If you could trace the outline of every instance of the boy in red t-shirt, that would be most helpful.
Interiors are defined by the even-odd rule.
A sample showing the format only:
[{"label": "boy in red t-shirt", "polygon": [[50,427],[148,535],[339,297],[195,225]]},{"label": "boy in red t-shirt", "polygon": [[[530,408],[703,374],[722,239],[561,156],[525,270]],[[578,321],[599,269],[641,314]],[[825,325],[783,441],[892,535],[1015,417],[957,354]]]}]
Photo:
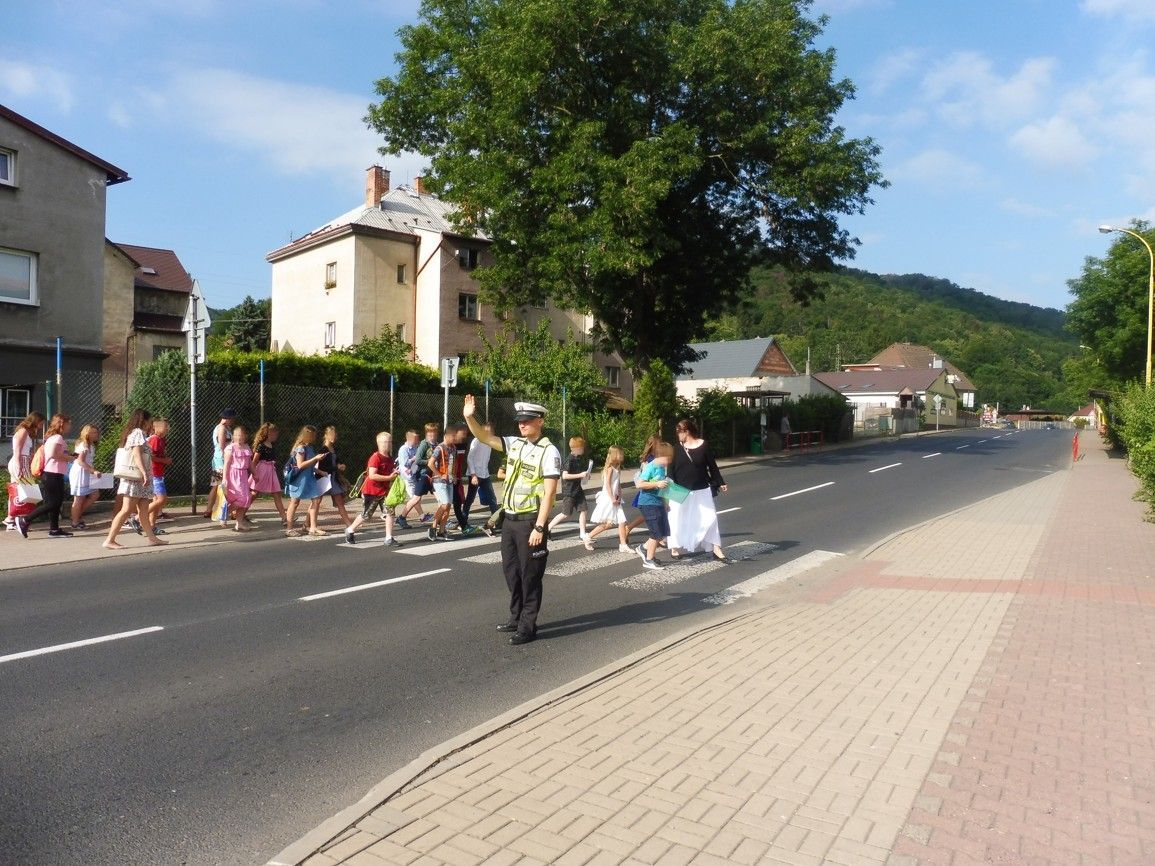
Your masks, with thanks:
[{"label": "boy in red t-shirt", "polygon": [[395,506],[385,506],[385,499],[394,480],[398,475],[398,468],[392,456],[392,436],[387,432],[381,432],[376,436],[377,449],[368,459],[366,469],[366,477],[361,489],[363,505],[362,513],[356,517],[345,531],[346,541],[350,544],[355,544],[355,531],[363,525],[377,508],[381,508],[385,514],[386,524],[386,535],[385,546],[390,547],[398,547],[402,545],[394,539]]},{"label": "boy in red t-shirt", "polygon": [[[163,513],[163,507],[167,499],[165,473],[172,460],[167,454],[167,435],[169,424],[166,418],[154,418],[152,426],[152,435],[148,438],[147,443],[152,453],[152,483],[154,495],[149,507],[150,521],[154,527],[162,517],[167,517]],[[157,530],[157,534],[163,534],[164,530]]]}]

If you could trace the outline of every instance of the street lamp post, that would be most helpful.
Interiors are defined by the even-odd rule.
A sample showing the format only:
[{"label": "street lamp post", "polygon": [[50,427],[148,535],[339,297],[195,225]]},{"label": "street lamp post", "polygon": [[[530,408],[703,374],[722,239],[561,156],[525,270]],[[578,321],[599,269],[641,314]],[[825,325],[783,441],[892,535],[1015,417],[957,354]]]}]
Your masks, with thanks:
[{"label": "street lamp post", "polygon": [[1147,241],[1141,234],[1129,229],[1119,228],[1108,225],[1101,225],[1098,230],[1104,234],[1115,232],[1127,234],[1139,240],[1147,250],[1150,262],[1148,300],[1148,325],[1146,349],[1146,366],[1145,385],[1149,390],[1151,386],[1152,374],[1152,342],[1153,314],[1155,314],[1155,252]]}]

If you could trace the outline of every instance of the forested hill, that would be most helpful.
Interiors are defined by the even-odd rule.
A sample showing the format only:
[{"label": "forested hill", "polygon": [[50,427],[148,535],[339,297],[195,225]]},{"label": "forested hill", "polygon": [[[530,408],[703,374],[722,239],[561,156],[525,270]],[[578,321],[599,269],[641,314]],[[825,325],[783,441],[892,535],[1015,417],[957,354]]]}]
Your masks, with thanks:
[{"label": "forested hill", "polygon": [[711,325],[711,339],[733,339],[775,335],[798,368],[803,369],[809,347],[812,371],[835,370],[841,364],[865,361],[892,343],[906,341],[931,347],[966,373],[978,387],[978,400],[1017,408],[1025,404],[1038,408],[1075,409],[1087,400],[1063,381],[1062,363],[1078,354],[1077,340],[1064,331],[1062,311],[1006,301],[924,275],[882,276],[851,269],[816,277],[825,295],[803,307],[792,299],[782,274],[763,268],[753,274],[754,291],[744,306]]}]

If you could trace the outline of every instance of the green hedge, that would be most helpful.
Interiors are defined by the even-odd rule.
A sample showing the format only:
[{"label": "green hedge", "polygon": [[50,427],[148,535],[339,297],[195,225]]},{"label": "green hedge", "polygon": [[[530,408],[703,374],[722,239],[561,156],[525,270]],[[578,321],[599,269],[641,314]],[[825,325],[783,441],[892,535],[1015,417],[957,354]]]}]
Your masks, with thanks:
[{"label": "green hedge", "polygon": [[1155,389],[1148,389],[1137,381],[1129,384],[1115,403],[1114,422],[1110,428],[1111,440],[1127,450],[1130,468],[1140,481],[1142,498],[1155,510]]}]

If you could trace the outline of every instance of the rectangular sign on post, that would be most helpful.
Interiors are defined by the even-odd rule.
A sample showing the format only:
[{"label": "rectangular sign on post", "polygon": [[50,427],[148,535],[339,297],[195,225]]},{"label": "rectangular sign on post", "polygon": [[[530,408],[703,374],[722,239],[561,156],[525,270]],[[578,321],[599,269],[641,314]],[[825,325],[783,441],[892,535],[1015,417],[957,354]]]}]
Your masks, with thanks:
[{"label": "rectangular sign on post", "polygon": [[445,388],[456,387],[457,383],[457,370],[459,362],[459,358],[443,358],[441,361],[441,387]]}]

